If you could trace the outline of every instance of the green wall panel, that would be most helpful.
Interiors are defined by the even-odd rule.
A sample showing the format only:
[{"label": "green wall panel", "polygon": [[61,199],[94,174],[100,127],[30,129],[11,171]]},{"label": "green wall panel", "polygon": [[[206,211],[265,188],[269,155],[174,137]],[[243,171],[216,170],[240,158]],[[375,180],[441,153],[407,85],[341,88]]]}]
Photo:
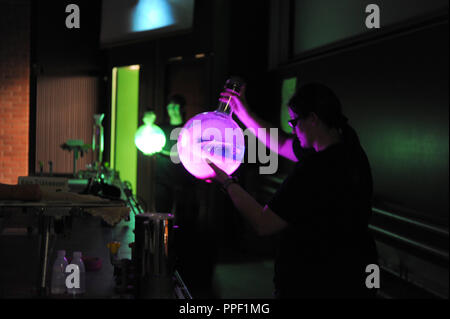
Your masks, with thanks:
[{"label": "green wall panel", "polygon": [[139,74],[139,69],[126,67],[117,68],[116,91],[115,120],[115,136],[112,140],[114,144],[114,169],[119,171],[120,177],[123,181],[129,181],[132,186],[134,195],[136,193],[137,177],[137,150],[134,143],[134,135],[138,127],[138,114]]}]

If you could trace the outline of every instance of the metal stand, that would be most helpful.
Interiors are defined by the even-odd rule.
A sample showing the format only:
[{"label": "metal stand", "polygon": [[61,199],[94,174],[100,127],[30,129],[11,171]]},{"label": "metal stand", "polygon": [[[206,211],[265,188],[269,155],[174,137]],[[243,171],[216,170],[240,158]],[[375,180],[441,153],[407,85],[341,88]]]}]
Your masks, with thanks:
[{"label": "metal stand", "polygon": [[46,216],[44,213],[44,209],[40,207],[39,218],[39,226],[40,242],[39,257],[39,261],[38,286],[37,284],[38,289],[37,293],[39,297],[43,297],[47,296],[47,284],[46,286],[48,259],[48,253],[50,230],[50,216]]},{"label": "metal stand", "polygon": [[33,209],[38,211],[38,228],[40,245],[39,248],[39,262],[36,287],[37,287],[37,295],[40,297],[44,297],[48,295],[47,278],[49,250],[50,234],[50,228],[55,217],[71,216],[72,208],[110,207],[123,207],[122,203],[120,204],[112,202],[108,203],[77,203],[55,202],[30,202],[8,201],[0,201],[0,208],[7,207],[21,207],[27,209]]}]

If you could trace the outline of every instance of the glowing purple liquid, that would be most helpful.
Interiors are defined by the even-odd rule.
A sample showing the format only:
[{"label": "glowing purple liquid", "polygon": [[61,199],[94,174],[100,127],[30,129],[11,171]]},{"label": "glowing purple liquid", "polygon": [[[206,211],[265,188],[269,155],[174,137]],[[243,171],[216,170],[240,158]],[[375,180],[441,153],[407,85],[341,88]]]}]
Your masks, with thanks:
[{"label": "glowing purple liquid", "polygon": [[183,128],[178,139],[177,147],[180,159],[183,165],[191,174],[200,179],[205,179],[214,177],[215,173],[204,160],[208,159],[228,174],[232,174],[240,165],[244,156],[245,150],[245,143],[242,131],[238,125],[232,120],[231,116],[224,113],[215,111],[216,112],[207,112],[199,114],[188,121]]}]

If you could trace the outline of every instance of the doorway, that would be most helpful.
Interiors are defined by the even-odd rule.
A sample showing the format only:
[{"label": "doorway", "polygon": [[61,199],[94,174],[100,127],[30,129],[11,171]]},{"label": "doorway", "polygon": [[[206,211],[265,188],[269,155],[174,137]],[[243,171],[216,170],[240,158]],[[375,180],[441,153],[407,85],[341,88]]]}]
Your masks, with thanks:
[{"label": "doorway", "polygon": [[140,65],[131,65],[129,66],[114,67],[112,71],[111,121],[110,165],[110,167],[118,172],[121,180],[129,182],[132,188],[133,194],[136,195],[137,177],[137,151],[134,141],[134,136],[138,128],[139,94],[139,79]]}]

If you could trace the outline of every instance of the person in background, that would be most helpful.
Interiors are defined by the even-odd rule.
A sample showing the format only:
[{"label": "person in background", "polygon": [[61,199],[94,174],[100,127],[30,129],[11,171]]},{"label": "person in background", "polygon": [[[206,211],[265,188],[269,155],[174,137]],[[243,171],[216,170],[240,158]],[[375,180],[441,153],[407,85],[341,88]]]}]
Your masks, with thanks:
[{"label": "person in background", "polygon": [[160,125],[166,137],[166,143],[161,152],[156,155],[156,170],[155,174],[156,178],[155,205],[157,212],[164,213],[174,213],[177,219],[182,218],[181,211],[186,209],[188,199],[184,188],[192,182],[191,176],[187,173],[182,164],[176,164],[171,160],[171,156],[176,155],[177,151],[175,146],[177,139],[170,138],[172,131],[183,126],[185,119],[185,112],[186,100],[181,94],[174,94],[169,97],[166,109],[169,121]]},{"label": "person in background", "polygon": [[[176,256],[176,267],[194,296],[204,296],[208,294],[212,283],[213,258],[208,255],[212,253],[197,247],[208,247],[211,241],[207,239],[208,233],[204,228],[205,220],[200,215],[200,207],[204,199],[203,188],[199,181],[188,172],[181,163],[177,164],[172,162],[171,157],[176,150],[175,144],[178,140],[170,138],[172,131],[182,127],[185,122],[185,110],[186,102],[183,96],[176,94],[169,97],[167,107],[168,122],[160,125],[166,137],[166,143],[162,151],[156,155],[155,208],[158,213],[172,213],[175,217],[176,231],[174,235],[174,248]],[[199,271],[203,276],[198,276]]]},{"label": "person in background", "polygon": [[[208,162],[216,173],[215,180],[220,183],[236,207],[260,235],[279,234],[274,276],[275,296],[279,298],[370,298],[375,296],[375,291],[365,287],[366,265],[377,263],[377,254],[375,244],[369,232],[368,225],[371,214],[372,184],[371,171],[367,157],[354,130],[347,123],[347,118],[342,114],[340,102],[332,90],[320,83],[309,83],[299,88],[288,103],[290,118],[289,124],[293,129],[295,136],[281,136],[277,139],[267,131],[264,136],[256,136],[270,148],[277,149],[280,155],[296,163],[295,168],[286,179],[271,200],[265,205],[261,205],[233,179],[211,162]],[[231,101],[234,112],[245,126],[256,130],[262,127],[269,128],[269,124],[262,121],[250,111],[243,92],[239,95],[223,91],[222,98]]]}]

